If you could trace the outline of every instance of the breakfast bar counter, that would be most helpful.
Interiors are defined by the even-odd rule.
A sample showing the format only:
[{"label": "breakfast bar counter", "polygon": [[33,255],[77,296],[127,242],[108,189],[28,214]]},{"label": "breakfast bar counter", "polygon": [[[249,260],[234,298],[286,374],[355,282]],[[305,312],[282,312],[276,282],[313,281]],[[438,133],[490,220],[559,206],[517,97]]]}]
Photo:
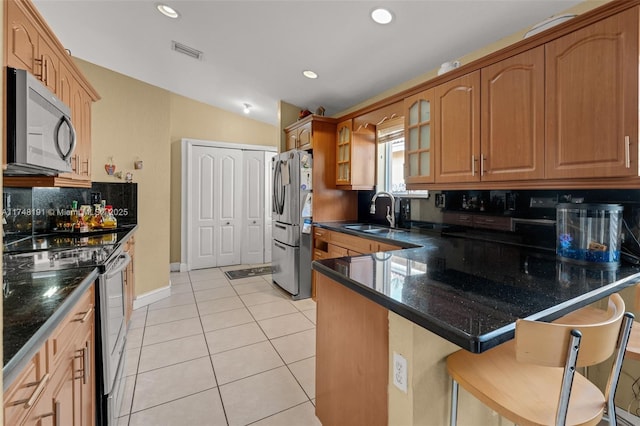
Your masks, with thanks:
[{"label": "breakfast bar counter", "polygon": [[[367,233],[341,223],[317,223],[316,227],[403,247],[398,250],[319,260],[312,262],[316,283],[317,318],[316,345],[316,414],[323,424],[338,424],[345,420],[351,424],[386,425],[448,425],[451,383],[445,368],[446,357],[460,348],[476,353],[484,352],[513,338],[517,318],[550,321],[640,282],[640,268],[624,264],[611,268],[582,265],[558,260],[553,250],[493,240],[494,234],[482,234],[456,229],[429,231],[378,230]],[[460,396],[459,424],[504,425],[500,418],[462,390]]]},{"label": "breakfast bar counter", "polygon": [[[322,260],[313,263],[313,269],[420,326],[469,351],[482,352],[513,338],[516,318],[550,321],[640,281],[640,268],[623,265],[613,268],[581,265],[557,260],[553,251],[472,238],[460,233],[425,233],[391,230],[388,234],[378,233],[368,237],[416,247],[396,251]],[[323,223],[317,226],[363,236],[339,224]]]}]

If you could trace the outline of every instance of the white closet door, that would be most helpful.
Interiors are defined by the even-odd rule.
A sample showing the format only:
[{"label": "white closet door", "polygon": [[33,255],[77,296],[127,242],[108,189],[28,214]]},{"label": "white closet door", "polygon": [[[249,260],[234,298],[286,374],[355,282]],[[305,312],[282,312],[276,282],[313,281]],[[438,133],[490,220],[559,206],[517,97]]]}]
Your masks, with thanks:
[{"label": "white closet door", "polygon": [[242,256],[242,264],[259,264],[264,262],[264,213],[265,207],[264,202],[265,182],[264,178],[265,158],[263,151],[244,151],[244,232]]},{"label": "white closet door", "polygon": [[229,149],[221,149],[213,148],[219,151],[220,164],[219,173],[217,177],[218,191],[221,195],[218,205],[219,216],[220,239],[216,241],[218,245],[218,266],[222,266],[239,264],[241,260],[242,222],[242,209],[243,205],[242,194],[243,190],[242,181],[243,154],[241,150]]},{"label": "white closet door", "polygon": [[189,202],[188,211],[190,218],[188,261],[189,268],[196,269],[236,264],[240,263],[242,191],[242,150],[215,148],[197,145],[193,147],[189,166],[190,174]]}]

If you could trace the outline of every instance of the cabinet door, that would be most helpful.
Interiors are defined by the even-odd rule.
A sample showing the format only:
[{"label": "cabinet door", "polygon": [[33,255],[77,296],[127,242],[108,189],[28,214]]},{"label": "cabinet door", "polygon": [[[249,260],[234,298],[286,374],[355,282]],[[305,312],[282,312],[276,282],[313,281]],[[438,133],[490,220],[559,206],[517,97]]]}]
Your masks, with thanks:
[{"label": "cabinet door", "polygon": [[405,183],[409,184],[414,183],[434,183],[434,164],[435,158],[433,146],[434,134],[434,128],[432,120],[434,101],[434,91],[431,89],[408,98],[404,99],[405,127]]},{"label": "cabinet door", "polygon": [[294,130],[288,131],[286,133],[286,149],[287,151],[291,150],[296,149],[297,143],[297,131],[295,128]]},{"label": "cabinet door", "polygon": [[482,130],[480,172],[482,181],[539,179],[544,177],[544,49],[542,46],[481,69],[482,91],[481,97],[482,107]]},{"label": "cabinet door", "polygon": [[15,1],[7,1],[6,16],[7,27],[5,33],[7,37],[6,43],[7,65],[11,67],[27,70],[34,74],[35,61],[37,57],[38,37],[38,33],[35,27]]},{"label": "cabinet door", "polygon": [[352,120],[349,119],[339,123],[337,127],[336,164],[336,185],[349,185],[351,181],[351,158],[352,124]]},{"label": "cabinet door", "polygon": [[638,169],[638,6],[560,38],[546,45],[546,178],[558,178],[637,176]]},{"label": "cabinet door", "polygon": [[309,150],[313,148],[313,122],[309,122],[298,129],[297,134],[298,132],[297,141],[297,148],[303,150]]},{"label": "cabinet door", "polygon": [[45,86],[55,94],[58,94],[58,84],[60,77],[60,63],[55,46],[51,40],[41,34],[40,35],[38,41],[38,53],[39,57],[37,62],[39,63],[39,70],[37,66],[36,69],[37,73],[34,75],[38,76]]},{"label": "cabinet door", "polygon": [[479,156],[480,152],[480,72],[476,71],[440,85],[435,88],[435,107],[434,111],[435,125],[435,135],[437,156],[436,161],[436,182],[472,182],[480,180]]}]

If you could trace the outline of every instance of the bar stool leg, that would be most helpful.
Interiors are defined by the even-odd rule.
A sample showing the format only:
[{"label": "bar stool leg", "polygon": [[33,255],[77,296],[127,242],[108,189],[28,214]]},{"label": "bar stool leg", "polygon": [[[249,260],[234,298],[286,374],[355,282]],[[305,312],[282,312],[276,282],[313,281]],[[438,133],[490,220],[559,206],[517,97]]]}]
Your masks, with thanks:
[{"label": "bar stool leg", "polygon": [[451,405],[450,426],[457,426],[457,416],[458,396],[458,391],[459,385],[456,381],[452,379]]}]

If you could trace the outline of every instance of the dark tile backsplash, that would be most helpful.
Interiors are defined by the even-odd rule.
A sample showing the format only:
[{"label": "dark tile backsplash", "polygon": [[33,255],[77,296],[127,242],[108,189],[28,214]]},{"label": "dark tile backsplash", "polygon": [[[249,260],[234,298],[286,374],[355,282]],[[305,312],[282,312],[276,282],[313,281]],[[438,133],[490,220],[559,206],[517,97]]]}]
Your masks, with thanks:
[{"label": "dark tile backsplash", "polygon": [[137,183],[93,183],[92,188],[15,188],[7,187],[3,188],[3,198],[4,216],[7,223],[3,226],[5,236],[48,232],[55,229],[57,219],[62,215],[67,215],[73,201],[77,201],[79,205],[93,205],[103,198],[108,205],[112,205],[120,226],[137,224]]}]

